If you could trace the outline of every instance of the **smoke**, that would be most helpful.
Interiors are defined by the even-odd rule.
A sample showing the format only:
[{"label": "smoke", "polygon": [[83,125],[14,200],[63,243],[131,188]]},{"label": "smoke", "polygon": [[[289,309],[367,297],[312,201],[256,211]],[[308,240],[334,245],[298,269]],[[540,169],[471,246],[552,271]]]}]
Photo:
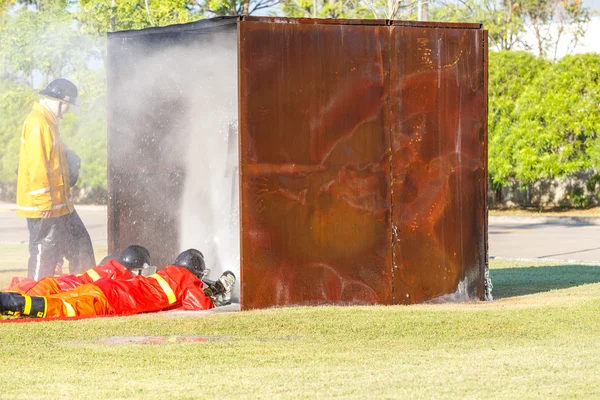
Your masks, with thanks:
[{"label": "smoke", "polygon": [[190,115],[191,121],[186,159],[186,177],[180,209],[180,248],[199,247],[204,254],[207,265],[212,271],[214,279],[226,270],[232,270],[239,279],[240,254],[238,157],[237,112],[237,50],[235,41],[212,41],[206,51],[199,86],[191,100]]},{"label": "smoke", "polygon": [[[149,34],[127,38],[114,38],[115,52],[113,62],[109,62],[109,76],[113,76],[112,88],[109,78],[110,101],[115,99],[118,103],[111,105],[114,125],[108,128],[119,145],[109,143],[110,157],[118,165],[130,165],[130,171],[114,170],[115,174],[126,173],[143,180],[136,200],[145,211],[141,219],[134,221],[142,233],[159,219],[177,222],[178,249],[166,249],[179,252],[189,248],[199,249],[204,255],[211,279],[216,279],[226,270],[234,271],[239,280],[240,264],[238,151],[237,122],[238,115],[237,64],[237,37],[234,29],[230,32],[207,35],[198,32],[160,39]],[[160,199],[142,186],[153,188],[172,184],[173,191],[160,189],[168,199]],[[163,232],[149,234],[159,238]],[[121,55],[125,61],[119,62]]]}]

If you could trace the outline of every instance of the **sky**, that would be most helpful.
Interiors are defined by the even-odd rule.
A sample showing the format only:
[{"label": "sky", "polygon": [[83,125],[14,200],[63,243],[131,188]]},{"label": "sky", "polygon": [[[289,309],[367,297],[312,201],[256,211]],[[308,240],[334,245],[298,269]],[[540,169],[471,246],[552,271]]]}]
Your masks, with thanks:
[{"label": "sky", "polygon": [[589,8],[594,10],[598,12],[599,10],[600,12],[600,0],[584,0],[583,2],[585,6],[589,7]]}]

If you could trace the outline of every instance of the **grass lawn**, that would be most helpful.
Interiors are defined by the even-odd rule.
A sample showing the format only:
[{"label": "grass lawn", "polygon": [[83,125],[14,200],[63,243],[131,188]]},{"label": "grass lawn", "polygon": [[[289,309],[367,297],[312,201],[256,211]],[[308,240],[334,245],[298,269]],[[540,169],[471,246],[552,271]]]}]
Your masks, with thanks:
[{"label": "grass lawn", "polygon": [[[518,398],[598,398],[600,390],[600,266],[564,265],[491,260],[495,301],[442,305],[291,308],[196,316],[159,314],[67,321],[0,324],[0,398],[37,399],[131,399],[262,398]],[[0,246],[3,261],[0,270],[18,270],[26,258],[26,248]],[[161,344],[110,343],[110,337],[165,336],[173,339]],[[204,342],[177,341],[177,336],[203,337]],[[5,283],[13,273],[2,272],[0,278]]]}]

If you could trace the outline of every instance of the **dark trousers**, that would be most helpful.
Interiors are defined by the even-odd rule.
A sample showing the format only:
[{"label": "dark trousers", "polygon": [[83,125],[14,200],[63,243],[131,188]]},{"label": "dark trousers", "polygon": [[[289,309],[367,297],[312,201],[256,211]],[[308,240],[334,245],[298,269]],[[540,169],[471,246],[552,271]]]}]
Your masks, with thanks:
[{"label": "dark trousers", "polygon": [[56,264],[63,255],[69,262],[69,272],[73,274],[82,272],[96,265],[91,241],[88,231],[75,210],[70,214],[54,218],[28,218],[27,223],[29,231],[29,248],[28,277],[37,280],[54,274]]}]

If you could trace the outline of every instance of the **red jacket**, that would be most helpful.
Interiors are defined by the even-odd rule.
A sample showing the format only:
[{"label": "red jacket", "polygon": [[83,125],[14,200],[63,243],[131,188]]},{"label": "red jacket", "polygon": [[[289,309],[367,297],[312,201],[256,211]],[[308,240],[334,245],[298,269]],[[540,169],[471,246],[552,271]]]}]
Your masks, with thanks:
[{"label": "red jacket", "polygon": [[206,310],[214,307],[213,301],[203,293],[203,282],[185,268],[176,266],[167,266],[151,276],[137,276],[128,280],[100,279],[92,284],[101,289],[110,305],[114,309],[115,314],[126,315],[148,312],[159,311],[165,309],[182,307],[188,310]]},{"label": "red jacket", "polygon": [[92,268],[81,274],[76,275],[66,274],[54,277],[47,277],[37,281],[27,278],[13,278],[9,290],[25,294],[37,296],[44,296],[71,290],[84,284],[91,283],[101,279],[127,280],[133,277],[127,268],[115,260],[111,260],[105,264]]}]

